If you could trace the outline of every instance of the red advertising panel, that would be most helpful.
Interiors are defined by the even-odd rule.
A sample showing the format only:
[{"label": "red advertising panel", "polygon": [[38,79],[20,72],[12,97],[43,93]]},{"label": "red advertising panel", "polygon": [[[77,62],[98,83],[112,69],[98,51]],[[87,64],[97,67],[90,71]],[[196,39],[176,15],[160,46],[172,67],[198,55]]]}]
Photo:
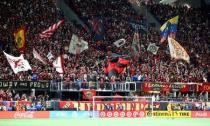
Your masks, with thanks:
[{"label": "red advertising panel", "polygon": [[27,119],[42,118],[49,118],[50,116],[49,111],[16,111],[10,112],[6,111],[2,111],[1,113],[0,111],[0,119]]},{"label": "red advertising panel", "polygon": [[76,104],[76,102],[70,101],[60,101],[59,104],[59,108],[63,109],[67,108],[71,109],[77,107]]},{"label": "red advertising panel", "polygon": [[172,90],[175,90],[183,92],[188,92],[190,90],[190,86],[186,84],[177,84],[179,83],[175,84],[171,83],[167,83],[151,82],[145,82],[147,83],[143,83],[142,88],[142,89],[144,92],[155,91],[166,91],[168,92]]},{"label": "red advertising panel", "polygon": [[143,118],[147,115],[145,115],[145,111],[100,111],[99,114],[99,118]]},{"label": "red advertising panel", "polygon": [[197,91],[202,92],[210,92],[210,83],[204,83],[200,86],[199,87],[198,89],[200,89]]},{"label": "red advertising panel", "polygon": [[210,118],[210,111],[192,111],[192,118]]}]

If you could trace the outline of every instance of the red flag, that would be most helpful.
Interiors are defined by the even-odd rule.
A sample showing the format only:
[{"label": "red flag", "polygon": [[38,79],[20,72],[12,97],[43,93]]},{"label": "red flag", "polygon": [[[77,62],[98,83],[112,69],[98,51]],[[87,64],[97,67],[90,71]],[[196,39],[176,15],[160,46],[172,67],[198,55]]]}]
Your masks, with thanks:
[{"label": "red flag", "polygon": [[40,38],[43,38],[41,39],[46,38],[50,38],[52,36],[56,29],[58,29],[58,28],[62,23],[63,25],[64,20],[61,20],[57,23],[56,23],[51,26],[46,30],[39,34]]},{"label": "red flag", "polygon": [[129,60],[123,58],[119,58],[118,63],[126,65],[129,64]]},{"label": "red flag", "polygon": [[96,90],[82,90],[83,94],[83,99],[85,99],[92,100],[93,96],[96,96]]}]

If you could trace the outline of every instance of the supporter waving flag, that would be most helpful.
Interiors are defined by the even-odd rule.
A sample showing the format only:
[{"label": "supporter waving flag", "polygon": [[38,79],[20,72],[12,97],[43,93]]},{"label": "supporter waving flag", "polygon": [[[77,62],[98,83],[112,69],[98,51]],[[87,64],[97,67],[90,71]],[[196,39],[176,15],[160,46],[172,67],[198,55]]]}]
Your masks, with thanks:
[{"label": "supporter waving flag", "polygon": [[60,21],[54,24],[47,29],[41,33],[39,35],[41,39],[48,38],[50,38],[53,34],[59,27],[62,23],[63,25],[64,20],[60,20]]},{"label": "supporter waving flag", "polygon": [[26,31],[24,27],[23,27],[19,29],[15,32],[14,31],[15,44],[16,48],[22,53],[25,51],[26,43],[25,33]]},{"label": "supporter waving flag", "polygon": [[168,36],[169,36],[174,39],[175,39],[176,34],[177,30],[177,28],[179,16],[177,16],[172,18],[166,22],[160,27],[160,31],[161,37],[160,43],[163,43],[166,39]]}]

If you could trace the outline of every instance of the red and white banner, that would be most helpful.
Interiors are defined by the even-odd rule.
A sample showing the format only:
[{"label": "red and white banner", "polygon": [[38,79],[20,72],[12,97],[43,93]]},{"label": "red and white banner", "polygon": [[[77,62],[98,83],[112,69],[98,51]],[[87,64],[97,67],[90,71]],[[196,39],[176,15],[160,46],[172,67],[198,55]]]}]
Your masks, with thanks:
[{"label": "red and white banner", "polygon": [[56,68],[56,71],[61,74],[65,73],[64,72],[64,60],[63,55],[58,56],[57,58],[53,63],[53,67]]},{"label": "red and white banner", "polygon": [[65,20],[60,20],[60,21],[56,23],[51,26],[46,30],[39,34],[40,38],[43,38],[41,39],[46,38],[50,38],[52,36],[56,29],[58,29],[58,28],[64,21]]},{"label": "red and white banner", "polygon": [[45,61],[35,49],[33,47],[33,54],[34,58],[38,59],[40,61],[44,64],[46,65],[46,62]]},{"label": "red and white banner", "polygon": [[18,72],[31,70],[31,66],[29,65],[28,61],[23,58],[23,54],[22,53],[19,57],[15,57],[4,52],[5,56],[6,56],[7,60],[9,63],[11,67],[15,74],[19,73]]},{"label": "red and white banner", "polygon": [[59,108],[62,109],[71,109],[76,108],[78,103],[71,101],[59,101]]},{"label": "red and white banner", "polygon": [[145,111],[100,111],[99,114],[99,118],[142,118],[146,117]]}]

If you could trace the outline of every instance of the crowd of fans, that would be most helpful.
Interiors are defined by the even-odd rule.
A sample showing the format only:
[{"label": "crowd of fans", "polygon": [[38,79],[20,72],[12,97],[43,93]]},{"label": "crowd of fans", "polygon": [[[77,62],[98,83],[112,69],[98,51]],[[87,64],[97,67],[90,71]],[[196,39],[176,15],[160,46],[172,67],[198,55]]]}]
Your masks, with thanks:
[{"label": "crowd of fans", "polygon": [[[65,58],[65,69],[64,80],[69,81],[75,81],[79,79],[81,81],[109,81],[103,70],[105,66],[105,62],[108,50],[109,51],[120,54],[130,54],[130,64],[127,68],[126,74],[122,74],[119,78],[120,81],[124,81],[127,76],[137,76],[139,80],[153,82],[157,81],[162,82],[201,82],[206,81],[209,66],[208,57],[210,48],[208,43],[209,25],[207,17],[209,15],[200,9],[177,7],[172,7],[168,5],[152,4],[148,4],[147,6],[157,19],[162,23],[168,19],[176,15],[180,17],[178,26],[177,39],[180,43],[187,51],[191,58],[191,63],[187,64],[183,62],[178,62],[170,59],[169,51],[166,42],[162,45],[159,45],[160,36],[158,31],[151,27],[147,28],[150,30],[146,34],[140,33],[140,43],[141,47],[138,55],[133,56],[131,46],[133,35],[136,30],[131,27],[130,23],[134,22],[137,24],[143,24],[147,21],[143,16],[137,14],[128,1],[122,0],[116,2],[112,0],[106,1],[86,1],[74,0],[68,3],[69,5],[81,19],[87,20],[86,24],[91,24],[95,18],[101,18],[103,27],[105,32],[104,39],[100,44],[93,41],[91,34],[87,32],[84,28],[79,28],[71,22],[66,21],[54,34],[49,40],[40,40],[38,34],[45,29],[63,18],[54,1],[46,0],[42,1],[29,1],[25,2],[19,1],[9,1],[1,2],[2,9],[1,14],[1,32],[0,37],[2,42],[4,42],[4,50],[8,53],[14,55],[19,55],[19,54],[14,45],[13,33],[18,27],[25,26],[27,29],[26,40],[27,44],[27,48],[24,56],[30,63],[32,67],[32,71],[28,72],[21,72],[15,75],[1,52],[1,61],[0,68],[2,72],[0,76],[0,80],[31,80],[35,74],[38,80],[60,79],[59,75],[52,66],[44,65],[33,57],[31,50],[34,48],[38,50],[42,57],[47,58],[46,55],[51,51],[55,59],[61,52],[64,52]],[[75,55],[69,54],[68,49],[64,48],[69,46],[72,34],[76,34],[89,43],[89,49],[83,52],[79,55]],[[147,51],[147,47],[150,42],[158,44],[160,48],[157,55],[154,55]],[[126,39],[126,44],[118,48],[112,43],[121,38]],[[103,51],[98,47],[102,45]],[[7,13],[2,12],[7,11]]]},{"label": "crowd of fans", "polygon": [[22,91],[22,92],[17,91],[9,89],[6,90],[0,89],[0,111],[33,111],[42,110],[46,110],[46,101],[50,100],[49,99],[49,95],[41,95],[35,96],[35,94]]},{"label": "crowd of fans", "polygon": [[[167,20],[179,14],[178,30],[176,34],[176,39],[187,51],[190,56],[190,64],[180,61],[171,60],[167,43],[159,44],[160,37],[159,32],[155,27],[149,26],[147,32],[141,32],[142,29],[138,29],[140,36],[140,50],[138,54],[135,54],[131,47],[134,33],[138,30],[132,27],[131,23],[145,25],[147,19],[142,15],[138,15],[127,0],[108,0],[104,1],[94,0],[71,0],[68,4],[87,26],[92,26],[95,19],[100,19],[104,30],[104,38],[99,42],[94,42],[92,34],[88,32],[84,27],[79,27],[66,19],[63,25],[57,29],[51,38],[47,40],[40,39],[38,34],[53,24],[64,18],[60,9],[56,7],[56,2],[52,0],[47,0],[35,1],[31,0],[25,1],[17,1],[9,0],[0,2],[0,29],[0,40],[3,44],[2,50],[12,55],[17,56],[20,54],[15,47],[13,33],[15,31],[22,26],[25,26],[27,30],[26,35],[26,50],[23,57],[28,60],[33,70],[15,74],[10,67],[2,51],[0,54],[0,80],[54,80],[61,79],[60,76],[51,65],[45,65],[33,57],[32,50],[34,47],[44,59],[47,60],[47,55],[50,51],[53,56],[53,60],[62,53],[65,59],[64,64],[64,74],[63,78],[66,84],[77,83],[100,82],[101,84],[116,80],[111,79],[104,73],[104,69],[109,52],[116,53],[122,55],[129,55],[130,64],[125,73],[116,78],[119,81],[125,81],[128,76],[134,81],[149,82],[203,82],[207,81],[207,74],[210,68],[210,63],[208,57],[210,54],[209,31],[210,25],[207,12],[199,8],[173,7],[169,5],[153,4],[149,3],[145,5],[158,21],[162,24]],[[68,47],[74,33],[89,43],[89,49],[78,55],[73,55],[68,52]],[[160,47],[156,56],[146,50],[150,43],[155,43]],[[10,100],[13,92],[0,90],[1,94],[0,100]],[[112,42],[122,38],[126,40],[126,44],[118,48]],[[13,94],[14,98],[24,98],[24,95],[20,96]]]}]

